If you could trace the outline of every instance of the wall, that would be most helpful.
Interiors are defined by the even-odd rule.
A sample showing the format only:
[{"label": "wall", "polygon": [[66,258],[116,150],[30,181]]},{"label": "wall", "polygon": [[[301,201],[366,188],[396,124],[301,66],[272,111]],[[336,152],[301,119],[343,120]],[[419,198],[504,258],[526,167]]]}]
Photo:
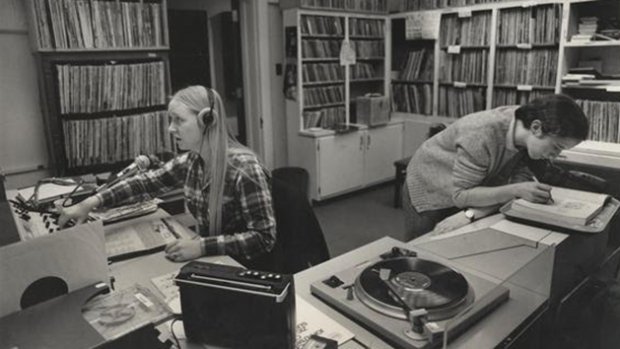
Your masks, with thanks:
[{"label": "wall", "polygon": [[283,91],[283,72],[277,73],[275,65],[280,64],[284,70],[283,61],[284,50],[283,45],[283,33],[282,12],[278,4],[273,2],[269,4],[269,19],[270,57],[271,101],[273,149],[274,153],[273,160],[273,164],[274,168],[280,167],[288,165],[286,114],[285,111],[285,103]]},{"label": "wall", "polygon": [[42,115],[39,100],[36,63],[30,45],[26,15],[25,1],[19,0],[0,0],[0,168],[8,175],[7,182],[7,188],[13,188],[28,185],[43,177],[47,176],[47,171],[39,169],[48,166],[48,155]]}]

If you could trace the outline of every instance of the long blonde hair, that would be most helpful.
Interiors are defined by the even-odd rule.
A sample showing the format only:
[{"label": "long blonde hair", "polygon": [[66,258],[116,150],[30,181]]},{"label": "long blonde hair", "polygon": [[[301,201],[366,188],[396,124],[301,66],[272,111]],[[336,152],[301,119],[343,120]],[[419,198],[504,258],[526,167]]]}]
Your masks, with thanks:
[{"label": "long blonde hair", "polygon": [[[225,180],[228,165],[228,154],[229,148],[244,148],[231,133],[227,125],[227,115],[221,97],[215,90],[206,88],[202,86],[191,86],[178,91],[173,95],[172,100],[183,104],[196,115],[199,124],[203,129],[203,136],[200,147],[199,152],[205,163],[204,170],[205,178],[210,181],[210,188],[208,200],[209,216],[209,235],[213,236],[219,234],[222,228],[222,209]],[[205,125],[205,119],[208,124]]]}]

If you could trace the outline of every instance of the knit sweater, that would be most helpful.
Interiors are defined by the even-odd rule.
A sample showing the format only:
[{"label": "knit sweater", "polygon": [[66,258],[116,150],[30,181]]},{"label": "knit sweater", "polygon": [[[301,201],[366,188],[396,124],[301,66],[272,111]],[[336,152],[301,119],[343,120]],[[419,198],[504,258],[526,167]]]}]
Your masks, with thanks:
[{"label": "knit sweater", "polygon": [[525,150],[519,152],[514,143],[515,111],[519,106],[507,106],[467,115],[457,120],[444,130],[423,143],[408,164],[406,182],[412,203],[418,212],[453,207],[473,207],[468,189],[479,186],[496,186],[508,183],[513,176],[514,181],[530,180],[532,174],[524,167]]}]

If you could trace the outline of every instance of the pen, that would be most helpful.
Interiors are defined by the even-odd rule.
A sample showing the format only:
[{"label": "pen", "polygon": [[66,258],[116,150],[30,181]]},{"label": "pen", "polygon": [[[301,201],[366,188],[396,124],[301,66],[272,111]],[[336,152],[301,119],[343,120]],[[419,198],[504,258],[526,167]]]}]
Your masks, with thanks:
[{"label": "pen", "polygon": [[[552,195],[551,197],[551,192],[549,192],[549,196],[550,195],[548,200],[547,203],[553,204],[554,202]],[[537,177],[533,175],[532,178],[536,183],[540,183],[540,182],[537,178]]]},{"label": "pen", "polygon": [[163,218],[161,220],[166,226],[171,233],[178,239],[182,238],[181,237],[172,226],[171,223],[167,222],[167,220]]}]

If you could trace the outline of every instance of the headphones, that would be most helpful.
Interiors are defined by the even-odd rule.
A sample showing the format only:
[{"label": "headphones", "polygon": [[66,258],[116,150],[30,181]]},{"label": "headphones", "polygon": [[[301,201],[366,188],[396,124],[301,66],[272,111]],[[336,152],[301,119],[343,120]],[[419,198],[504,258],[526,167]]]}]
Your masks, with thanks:
[{"label": "headphones", "polygon": [[214,115],[215,95],[212,89],[206,88],[207,93],[210,100],[210,107],[202,109],[197,115],[199,123],[202,122],[203,130],[203,136],[206,131],[209,125],[211,125],[214,121]]}]

